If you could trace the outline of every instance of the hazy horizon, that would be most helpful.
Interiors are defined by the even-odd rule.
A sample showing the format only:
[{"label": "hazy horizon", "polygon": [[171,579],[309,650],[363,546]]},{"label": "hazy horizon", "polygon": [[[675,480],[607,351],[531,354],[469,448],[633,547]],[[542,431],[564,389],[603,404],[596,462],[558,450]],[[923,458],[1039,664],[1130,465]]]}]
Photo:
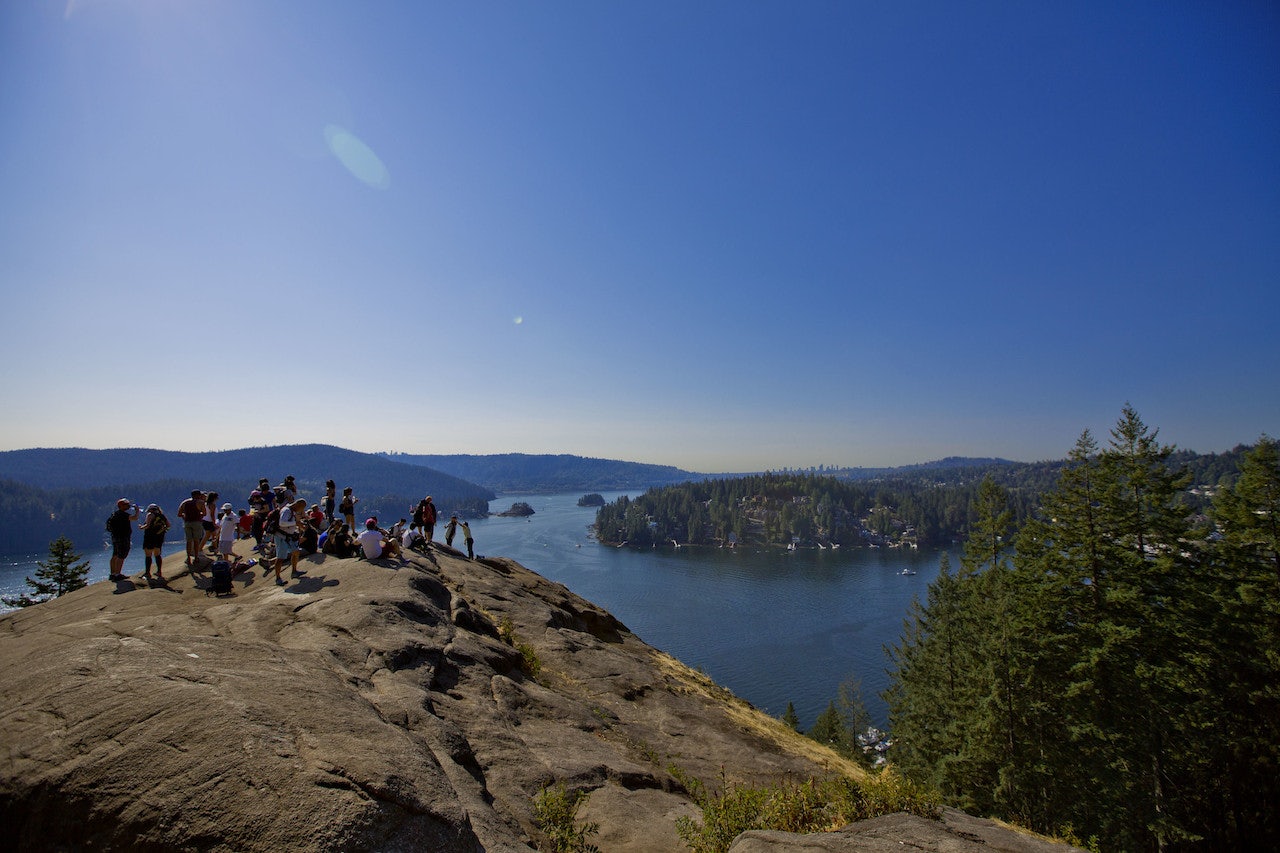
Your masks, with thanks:
[{"label": "hazy horizon", "polygon": [[[422,456],[466,456],[481,457],[514,455],[529,456],[567,456],[621,463],[673,467],[689,473],[715,476],[760,473],[786,470],[903,468],[928,465],[954,458],[978,460],[993,459],[1016,464],[1029,464],[1060,461],[1067,458],[1067,451],[1059,455],[1035,459],[1017,459],[998,454],[979,456],[955,454],[888,465],[872,465],[831,461],[817,462],[810,465],[779,465],[718,471],[689,468],[669,463],[623,457],[594,456],[568,451],[541,453],[527,453],[523,451],[500,451],[492,453],[475,453],[463,451],[455,453],[412,453],[391,449],[364,451],[323,442],[305,442],[304,444],[321,444],[344,450],[375,455],[383,455],[394,461],[397,455]],[[278,444],[197,450],[181,450],[169,448],[128,446],[94,448],[85,446],[8,448],[1,452],[17,452],[35,450],[79,450],[100,451],[123,450],[146,450],[181,453],[219,453],[245,450],[295,446]],[[1241,445],[1253,445],[1255,440],[1234,443],[1226,448],[1205,449],[1177,446],[1177,449],[1203,454],[1221,454]],[[1105,448],[1106,436],[1099,441]]]},{"label": "hazy horizon", "polygon": [[821,466],[892,467],[954,456],[1062,459],[1085,428],[1103,441],[1127,402],[1171,445],[1211,453],[1279,433],[1280,189],[1280,7],[1272,3],[909,4],[738,2],[679,4],[366,3],[284,0],[15,0],[0,5],[0,182],[0,359],[0,448],[75,446],[194,449],[320,442],[373,453],[390,446],[409,453],[559,453],[646,461],[707,473]]}]

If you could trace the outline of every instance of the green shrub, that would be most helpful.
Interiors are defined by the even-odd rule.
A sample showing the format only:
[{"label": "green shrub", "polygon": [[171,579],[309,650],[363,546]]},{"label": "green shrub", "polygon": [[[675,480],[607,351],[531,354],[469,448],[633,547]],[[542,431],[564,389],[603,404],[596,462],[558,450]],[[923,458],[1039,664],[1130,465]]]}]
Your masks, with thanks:
[{"label": "green shrub", "polygon": [[831,831],[855,821],[902,811],[936,819],[940,815],[939,796],[909,782],[889,768],[860,782],[845,777],[761,786],[731,783],[722,777],[720,792],[711,794],[704,783],[673,773],[684,785],[702,811],[701,823],[686,817],[677,820],[677,832],[695,853],[720,853],[727,850],[736,835],[749,830],[773,830],[800,833]]},{"label": "green shrub", "polygon": [[552,788],[545,788],[533,801],[535,823],[543,832],[551,845],[550,850],[556,853],[599,853],[598,848],[588,842],[586,838],[598,832],[598,824],[589,822],[578,825],[576,821],[577,810],[587,795],[584,791],[568,792],[562,783]]},{"label": "green shrub", "polygon": [[535,649],[527,643],[522,642],[518,642],[515,647],[520,653],[522,658],[521,663],[521,671],[528,676],[536,679],[540,672],[542,664]]}]

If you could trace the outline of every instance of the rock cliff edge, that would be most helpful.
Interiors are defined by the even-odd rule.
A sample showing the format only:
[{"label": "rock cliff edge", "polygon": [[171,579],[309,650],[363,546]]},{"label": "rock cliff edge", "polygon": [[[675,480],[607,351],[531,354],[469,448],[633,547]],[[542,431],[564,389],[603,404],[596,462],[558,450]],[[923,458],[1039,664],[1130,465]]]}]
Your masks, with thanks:
[{"label": "rock cliff edge", "polygon": [[48,603],[0,617],[0,815],[10,843],[21,849],[270,851],[297,850],[529,851],[544,840],[533,820],[533,799],[550,784],[591,792],[578,817],[601,826],[593,841],[604,851],[681,851],[675,820],[700,814],[667,768],[674,763],[693,778],[765,781],[852,771],[841,760],[634,636],[613,616],[511,560],[489,558],[473,561],[439,547],[400,564],[314,557],[301,563],[307,574],[280,588],[258,568],[235,577],[233,597],[209,597],[204,573],[182,573],[165,589],[102,582]]}]

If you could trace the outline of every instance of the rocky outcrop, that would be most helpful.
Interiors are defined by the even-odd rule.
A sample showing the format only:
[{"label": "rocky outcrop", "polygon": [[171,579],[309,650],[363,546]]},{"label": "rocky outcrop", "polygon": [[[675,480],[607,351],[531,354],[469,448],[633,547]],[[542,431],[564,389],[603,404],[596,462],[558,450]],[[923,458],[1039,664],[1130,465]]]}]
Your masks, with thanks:
[{"label": "rocky outcrop", "polygon": [[939,821],[908,814],[893,814],[862,821],[833,832],[802,835],[783,832],[753,831],[740,834],[729,848],[729,853],[876,853],[899,853],[904,850],[919,851],[926,853],[1069,853],[1078,849],[1021,832],[989,820],[979,819],[954,809],[944,809]]},{"label": "rocky outcrop", "polygon": [[10,841],[25,849],[172,850],[528,850],[542,839],[533,819],[533,799],[550,784],[591,792],[578,817],[601,825],[593,841],[606,851],[678,851],[675,819],[698,813],[667,768],[674,763],[692,777],[752,781],[814,776],[840,767],[836,758],[639,639],[611,615],[516,563],[502,559],[467,560],[452,550],[437,549],[399,564],[315,557],[303,562],[306,575],[279,587],[259,569],[236,576],[233,597],[210,597],[204,573],[177,575],[165,589],[104,582],[0,619],[0,818]]},{"label": "rocky outcrop", "polygon": [[[508,559],[475,560],[440,546],[400,563],[314,557],[302,562],[306,574],[281,587],[258,569],[236,576],[232,597],[210,596],[206,574],[183,572],[164,589],[105,582],[0,618],[0,818],[9,848],[33,850],[352,851],[527,851],[546,842],[534,821],[534,798],[551,785],[590,793],[577,818],[600,825],[592,840],[602,851],[681,851],[675,821],[700,814],[668,768],[675,764],[691,779],[763,782],[860,771],[632,635],[617,618]],[[826,835],[744,834],[734,849],[882,850],[880,835],[851,831]],[[899,816],[898,829],[916,842],[933,831],[942,850],[963,850],[943,824]]]}]

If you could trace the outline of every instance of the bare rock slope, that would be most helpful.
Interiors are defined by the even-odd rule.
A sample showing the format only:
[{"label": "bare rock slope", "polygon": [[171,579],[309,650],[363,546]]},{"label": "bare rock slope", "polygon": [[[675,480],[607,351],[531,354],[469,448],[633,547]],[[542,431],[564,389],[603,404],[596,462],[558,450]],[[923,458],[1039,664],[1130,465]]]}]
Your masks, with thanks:
[{"label": "bare rock slope", "polygon": [[579,817],[601,824],[595,841],[605,850],[680,850],[674,819],[697,811],[665,768],[673,762],[695,777],[761,779],[820,774],[838,762],[696,673],[640,641],[611,615],[510,560],[471,561],[443,548],[400,564],[315,557],[303,564],[308,573],[280,588],[258,570],[236,576],[234,597],[208,597],[204,574],[182,574],[162,590],[105,582],[0,619],[0,816],[23,848],[257,850],[527,850],[541,840],[533,819],[533,798],[555,783],[592,792]]},{"label": "bare rock slope", "polygon": [[[680,851],[675,821],[699,813],[667,768],[674,764],[695,778],[762,781],[858,771],[634,636],[610,614],[508,559],[469,560],[439,547],[402,564],[314,557],[302,564],[307,574],[279,587],[259,569],[236,577],[234,597],[211,597],[204,573],[181,573],[166,589],[105,582],[0,619],[0,825],[16,849],[46,850],[355,851],[526,851],[546,842],[533,820],[533,800],[550,784],[591,792],[578,818],[600,824],[592,841],[605,851]],[[754,849],[797,842],[773,833],[750,841]]]}]

